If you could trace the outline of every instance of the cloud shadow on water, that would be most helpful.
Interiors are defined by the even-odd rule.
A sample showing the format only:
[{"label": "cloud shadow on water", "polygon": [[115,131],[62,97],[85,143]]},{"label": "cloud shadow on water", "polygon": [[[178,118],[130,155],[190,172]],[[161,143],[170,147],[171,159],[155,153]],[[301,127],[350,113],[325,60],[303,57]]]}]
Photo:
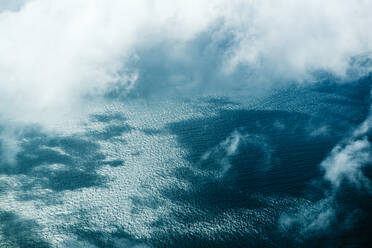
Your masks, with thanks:
[{"label": "cloud shadow on water", "polygon": [[115,167],[125,164],[122,160],[107,161],[106,156],[102,153],[98,141],[104,141],[118,137],[124,133],[130,131],[131,127],[126,123],[124,117],[115,113],[111,114],[96,114],[91,116],[91,121],[101,122],[105,126],[100,130],[89,130],[85,133],[67,136],[43,132],[39,127],[35,126],[24,127],[21,133],[21,137],[18,137],[19,141],[20,150],[16,156],[16,164],[10,164],[3,163],[0,167],[0,173],[8,175],[22,175],[27,176],[29,182],[24,182],[23,186],[25,194],[32,191],[32,187],[37,185],[51,190],[54,192],[60,192],[66,190],[75,190],[80,188],[98,186],[104,186],[106,179],[105,177],[97,173],[97,169],[101,166],[105,164]]},{"label": "cloud shadow on water", "polygon": [[23,132],[22,142],[20,144],[21,151],[17,155],[15,165],[2,165],[0,168],[0,174],[17,175],[25,175],[33,179],[31,183],[23,186],[25,191],[31,190],[35,183],[45,188],[51,189],[56,192],[66,190],[74,190],[80,188],[100,185],[104,182],[104,178],[96,173],[96,169],[102,164],[102,160],[106,157],[99,151],[99,145],[83,137],[75,136],[52,136],[41,132],[36,128],[29,128]]},{"label": "cloud shadow on water", "polygon": [[[5,239],[0,243],[5,245],[5,247],[9,247],[30,248],[34,247],[37,248],[44,248],[51,247],[47,242],[43,241],[42,237],[37,234],[40,227],[37,223],[32,220],[24,219],[11,212],[4,211],[0,211],[0,236]],[[5,244],[2,242],[5,241]]]},{"label": "cloud shadow on water", "polygon": [[[98,131],[89,129],[84,133],[73,135],[61,135],[56,133],[44,132],[37,126],[31,126],[23,127],[18,137],[19,149],[14,164],[10,164],[4,161],[0,164],[0,175],[15,176],[19,182],[20,188],[14,189],[6,183],[0,184],[0,194],[16,189],[16,196],[19,201],[40,200],[45,204],[61,204],[60,194],[66,191],[72,191],[89,187],[105,187],[108,178],[98,173],[99,166],[106,165],[114,167],[125,165],[123,160],[108,160],[100,148],[99,141],[108,141],[120,136],[124,132],[131,130],[124,116],[115,113],[93,114],[90,119],[93,122],[100,122],[104,127]],[[9,242],[19,247],[50,247],[39,236],[40,228],[34,220],[22,220],[14,214],[9,212],[0,212],[0,226],[4,242]],[[131,241],[118,238],[117,243],[131,244]],[[39,194],[39,188],[51,190],[46,194]],[[96,239],[100,239],[100,235],[96,234]]]}]

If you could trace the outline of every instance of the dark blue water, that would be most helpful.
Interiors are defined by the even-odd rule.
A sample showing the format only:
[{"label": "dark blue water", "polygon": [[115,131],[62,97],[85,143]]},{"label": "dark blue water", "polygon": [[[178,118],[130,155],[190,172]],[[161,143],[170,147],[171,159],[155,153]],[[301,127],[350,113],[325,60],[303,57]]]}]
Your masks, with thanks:
[{"label": "dark blue water", "polygon": [[[319,166],[322,161],[339,142],[366,118],[369,108],[369,80],[362,80],[358,85],[346,85],[340,86],[333,84],[316,85],[303,92],[297,89],[280,92],[275,96],[289,102],[294,100],[285,96],[293,94],[300,98],[307,90],[325,93],[317,102],[303,102],[299,104],[308,106],[310,114],[298,111],[295,106],[291,111],[275,110],[222,110],[215,116],[207,118],[198,118],[170,124],[168,127],[171,133],[176,134],[179,144],[188,151],[188,158],[192,164],[206,170],[216,170],[215,159],[199,162],[200,157],[210,148],[218,145],[235,130],[256,137],[263,137],[267,144],[263,145],[258,142],[249,142],[240,145],[238,154],[231,159],[232,167],[222,179],[209,180],[193,175],[191,171],[184,170],[175,172],[175,177],[184,177],[195,185],[195,192],[169,191],[165,192],[175,201],[192,202],[200,208],[208,209],[211,216],[227,208],[263,209],[267,206],[250,195],[257,193],[294,196],[307,199],[313,203],[326,196],[329,185],[322,179],[324,173]],[[284,234],[278,230],[277,223],[266,220],[257,221],[258,234],[251,235],[245,226],[236,233],[226,234],[213,240],[197,236],[189,237],[174,237],[173,246],[190,247],[281,247],[285,246],[332,247],[367,247],[370,241],[370,229],[371,219],[370,212],[372,205],[370,194],[351,187],[346,182],[337,193],[336,201],[338,205],[336,220],[323,235],[305,236],[297,240],[299,230],[295,227]],[[345,219],[352,210],[363,216],[359,223],[352,227],[345,223]],[[206,216],[192,217],[186,215],[177,217],[191,222],[198,218],[204,219]],[[317,133],[310,130],[322,130],[322,127],[327,127],[327,133]],[[279,218],[280,212],[272,211],[273,219]],[[270,153],[270,159],[268,162],[266,153]],[[365,173],[370,173],[367,166]],[[336,98],[342,95],[342,99]]]}]

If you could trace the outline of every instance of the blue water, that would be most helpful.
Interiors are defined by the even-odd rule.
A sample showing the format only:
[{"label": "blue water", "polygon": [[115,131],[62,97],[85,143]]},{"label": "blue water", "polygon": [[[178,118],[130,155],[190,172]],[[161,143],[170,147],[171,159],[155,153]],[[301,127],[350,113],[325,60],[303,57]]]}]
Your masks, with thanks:
[{"label": "blue water", "polygon": [[[131,124],[129,117],[119,113],[91,114],[90,122],[105,125],[102,129],[88,131],[79,135],[62,135],[46,133],[36,126],[24,128],[22,134],[21,150],[16,157],[17,165],[1,164],[0,175],[17,178],[21,186],[16,193],[17,201],[27,205],[32,201],[51,206],[63,206],[62,194],[86,189],[109,188],[114,179],[100,173],[101,167],[125,168],[130,161],[119,158],[111,159],[101,148],[101,141],[120,142],[125,148],[126,140],[118,138],[123,135],[139,132],[150,138],[171,135],[175,140],[177,149],[183,150],[182,160],[187,166],[169,168],[168,164],[181,163],[174,160],[162,161],[167,176],[172,180],[186,182],[191,187],[181,188],[176,186],[159,188],[159,194],[151,193],[151,181],[148,186],[150,193],[145,196],[139,194],[131,197],[132,210],[131,215],[118,217],[133,220],[144,210],[159,211],[164,201],[180,207],[156,218],[151,224],[143,224],[151,231],[149,235],[142,234],[140,228],[134,224],[129,227],[121,225],[126,219],[110,222],[111,231],[98,228],[90,223],[91,214],[82,206],[71,218],[77,217],[78,222],[70,225],[68,217],[58,232],[70,234],[76,241],[64,245],[72,247],[83,247],[88,244],[100,247],[186,247],[366,247],[371,241],[371,220],[372,198],[368,192],[352,187],[345,182],[337,193],[334,204],[337,204],[336,219],[322,234],[301,234],[300,227],[294,225],[284,231],[280,228],[279,220],[283,213],[296,214],[299,206],[305,202],[310,208],[329,193],[330,185],[322,179],[324,173],[319,166],[332,149],[364,121],[368,114],[370,104],[369,99],[370,79],[365,79],[353,84],[341,84],[324,83],[306,87],[293,87],[279,90],[265,97],[253,107],[248,107],[244,101],[230,97],[211,97],[180,99],[189,105],[194,106],[207,114],[170,121],[161,127],[139,128]],[[24,219],[16,211],[0,211],[0,246],[29,247],[53,247],[49,240],[45,239],[40,230],[45,223],[40,224],[38,219]],[[11,184],[0,181],[0,194],[5,195],[12,190]],[[63,164],[63,170],[49,171],[40,165]],[[231,223],[220,218],[222,213],[233,213]],[[139,151],[131,153],[133,160],[141,156],[141,148],[144,144],[138,144]],[[39,188],[48,190],[49,194],[38,194]],[[233,141],[239,135],[239,141],[234,150]],[[369,166],[362,172],[371,177]],[[149,109],[158,102],[148,104]],[[349,219],[352,211],[355,218]],[[230,155],[227,146],[233,150]]]}]

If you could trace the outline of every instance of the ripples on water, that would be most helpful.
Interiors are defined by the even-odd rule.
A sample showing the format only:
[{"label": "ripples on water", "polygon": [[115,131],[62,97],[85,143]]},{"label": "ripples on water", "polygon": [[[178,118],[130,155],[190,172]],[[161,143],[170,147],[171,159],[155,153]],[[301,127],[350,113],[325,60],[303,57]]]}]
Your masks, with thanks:
[{"label": "ripples on water", "polygon": [[[306,240],[319,246],[347,244],[360,246],[368,242],[371,204],[370,193],[345,185],[331,200],[327,195],[331,186],[324,179],[320,164],[333,148],[365,120],[369,109],[369,80],[364,80],[352,85],[327,85],[281,90],[255,101],[211,96],[191,99],[150,100],[146,102],[137,99],[124,102],[109,100],[102,106],[95,106],[88,120],[82,120],[79,128],[61,125],[62,130],[52,134],[34,126],[24,128],[19,144],[21,149],[14,164],[3,163],[0,168],[0,246],[6,247],[252,247],[302,246]],[[319,212],[324,215],[330,209],[335,210],[326,231],[322,230],[323,222],[312,214]],[[315,218],[319,227],[306,232],[301,223],[316,223],[310,218]],[[364,173],[371,175],[368,166]]]}]

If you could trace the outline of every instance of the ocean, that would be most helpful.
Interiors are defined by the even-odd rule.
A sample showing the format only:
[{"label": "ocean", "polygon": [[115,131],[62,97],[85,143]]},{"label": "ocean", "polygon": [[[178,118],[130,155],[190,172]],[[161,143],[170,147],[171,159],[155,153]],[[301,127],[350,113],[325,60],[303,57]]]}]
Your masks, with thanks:
[{"label": "ocean", "polygon": [[[358,153],[364,154],[370,147],[363,142],[372,138],[369,128],[357,137],[355,133],[363,123],[369,127],[370,95],[371,78],[363,78],[351,84],[324,82],[304,86],[292,85],[275,89],[257,98],[211,95],[151,97],[143,99],[134,96],[124,99],[110,97],[100,102],[92,102],[87,111],[89,117],[79,119],[78,124],[60,123],[52,133],[37,125],[30,125],[18,131],[20,149],[15,158],[16,163],[2,162],[0,169],[0,247],[306,247],[368,247],[371,241],[371,220],[372,199],[368,183],[354,183],[354,177],[367,179],[371,177],[370,160],[354,163],[352,159]],[[350,169],[342,168],[338,171],[327,165],[340,161]],[[337,151],[347,151],[338,161]],[[6,144],[2,143],[1,149],[6,149]]]}]

